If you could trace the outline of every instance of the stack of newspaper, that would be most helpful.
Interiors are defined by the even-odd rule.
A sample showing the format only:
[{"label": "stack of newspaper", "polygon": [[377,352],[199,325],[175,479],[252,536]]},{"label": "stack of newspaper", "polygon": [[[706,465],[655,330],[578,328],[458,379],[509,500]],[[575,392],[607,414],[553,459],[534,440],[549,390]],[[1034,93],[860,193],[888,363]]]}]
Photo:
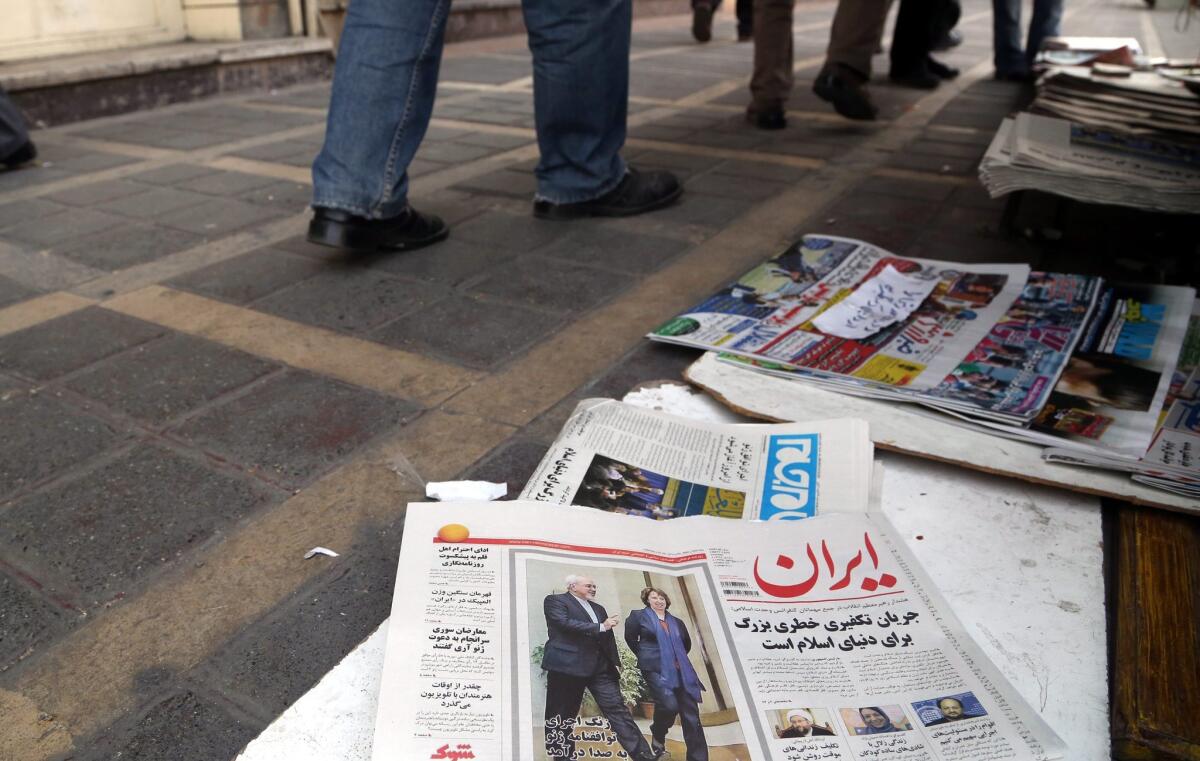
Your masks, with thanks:
[{"label": "stack of newspaper", "polygon": [[1004,120],[980,165],[978,175],[991,196],[995,197],[1016,191],[1035,189],[1086,202],[1118,205],[1174,213],[1200,213],[1200,143],[1192,145],[1168,141],[1150,134],[1135,134],[1073,122],[1063,119],[1023,112]]},{"label": "stack of newspaper", "polygon": [[1196,144],[1200,139],[1200,97],[1188,89],[1183,81],[1169,69],[1124,72],[1124,76],[1107,75],[1085,66],[1054,67],[1039,83],[1037,96],[1031,106],[1032,112],[1050,115],[1101,129],[1118,129],[1129,134],[1154,137],[1173,142]]},{"label": "stack of newspaper", "polygon": [[516,503],[409,505],[392,608],[372,759],[494,759],[498,760],[724,758],[752,761],[869,761],[882,758],[939,761],[993,758],[1048,761],[1067,757],[1064,744],[981,651],[879,508],[867,424],[853,420],[777,426],[706,425],[605,400],[587,400],[579,406]]},{"label": "stack of newspaper", "polygon": [[916,403],[949,415],[959,423],[1048,447],[1046,459],[1128,471],[1148,476],[1147,484],[1175,488],[1200,482],[1200,464],[1179,437],[1197,433],[1196,384],[1177,377],[1176,368],[1196,365],[1200,332],[1193,317],[1195,293],[1191,288],[1103,283],[1098,277],[1029,271],[1014,265],[972,265],[901,258],[859,240],[811,235],[650,333],[651,339],[722,352],[721,358],[748,368],[858,396]]}]

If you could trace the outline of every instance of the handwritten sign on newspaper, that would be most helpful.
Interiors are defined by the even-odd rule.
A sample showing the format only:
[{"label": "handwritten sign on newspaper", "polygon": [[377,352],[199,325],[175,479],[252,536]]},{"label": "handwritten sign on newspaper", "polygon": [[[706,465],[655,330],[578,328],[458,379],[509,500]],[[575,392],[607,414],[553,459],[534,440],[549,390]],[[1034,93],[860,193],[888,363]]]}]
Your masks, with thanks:
[{"label": "handwritten sign on newspaper", "polygon": [[904,275],[889,264],[880,274],[863,282],[847,297],[825,311],[813,320],[813,324],[825,334],[848,339],[860,339],[868,337],[889,326],[908,317],[930,294],[938,282],[936,278],[922,279]]}]

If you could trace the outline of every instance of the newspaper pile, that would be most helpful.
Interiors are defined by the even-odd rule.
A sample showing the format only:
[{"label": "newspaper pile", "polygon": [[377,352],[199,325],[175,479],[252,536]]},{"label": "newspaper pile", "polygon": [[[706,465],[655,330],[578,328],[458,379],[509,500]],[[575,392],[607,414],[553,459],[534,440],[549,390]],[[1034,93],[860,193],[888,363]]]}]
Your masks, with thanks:
[{"label": "newspaper pile", "polygon": [[985,758],[1048,761],[1067,757],[1064,744],[981,651],[880,510],[867,424],[853,420],[771,426],[705,425],[603,399],[581,402],[518,500],[504,505],[463,503],[413,504],[408,509],[394,597],[374,736],[373,759],[583,759],[736,758],[754,761],[965,761]]},{"label": "newspaper pile", "polygon": [[[1121,205],[1173,213],[1200,214],[1200,95],[1188,87],[1189,77],[1165,66],[1137,71],[1135,61],[1143,61],[1134,41],[1116,38],[1107,40],[1107,46],[1117,46],[1102,53],[1107,38],[1060,44],[1058,49],[1043,50],[1041,60],[1052,65],[1038,83],[1038,92],[1029,112],[1003,122],[979,167],[980,179],[993,197],[1021,190],[1036,189],[1086,202]],[[1089,65],[1053,65],[1076,58]]]},{"label": "newspaper pile", "polygon": [[[1177,377],[1176,367],[1193,367],[1200,334],[1194,319],[1195,291],[1190,288],[1106,283],[1097,277],[1034,271],[1011,265],[973,265],[902,258],[861,241],[811,234],[699,304],[653,330],[648,338],[721,352],[721,359],[750,369],[862,397],[914,403],[942,412],[961,424],[1048,447],[1045,459],[1133,472],[1148,477],[1147,484],[1174,489],[1200,481],[1200,467],[1189,446],[1181,457],[1176,436],[1199,433],[1192,401],[1195,385]],[[902,315],[896,306],[903,287],[882,276],[892,270],[937,281],[920,303]],[[861,302],[896,319],[893,323],[872,322],[873,333],[848,337],[864,308],[838,309]],[[837,312],[851,317],[830,321]]]},{"label": "newspaper pile", "polygon": [[1200,144],[1173,143],[1149,134],[1135,134],[1024,112],[1004,120],[979,166],[979,176],[992,198],[1021,190],[1039,190],[1085,202],[1118,205],[1171,213],[1200,214]]}]

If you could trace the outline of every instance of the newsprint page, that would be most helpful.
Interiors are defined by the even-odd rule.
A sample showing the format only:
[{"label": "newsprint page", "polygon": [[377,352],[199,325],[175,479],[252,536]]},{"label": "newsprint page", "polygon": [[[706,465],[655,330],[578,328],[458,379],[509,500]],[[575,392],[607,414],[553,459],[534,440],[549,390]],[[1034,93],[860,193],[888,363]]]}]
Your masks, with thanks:
[{"label": "newsprint page", "polygon": [[581,400],[521,494],[521,498],[542,502],[580,505],[627,515],[663,519],[694,515],[763,520],[789,520],[808,518],[827,510],[862,512],[868,509],[874,453],[866,422],[858,419],[826,420],[784,424],[707,424],[608,399]]},{"label": "newsprint page", "polygon": [[782,524],[696,516],[667,521],[640,520],[593,509],[520,502],[410,504],[393,605],[372,755],[373,761],[457,760],[653,759],[661,747],[674,759],[725,761],[979,761],[1064,758],[1065,746],[977,648],[885,518],[880,513],[836,514]]}]

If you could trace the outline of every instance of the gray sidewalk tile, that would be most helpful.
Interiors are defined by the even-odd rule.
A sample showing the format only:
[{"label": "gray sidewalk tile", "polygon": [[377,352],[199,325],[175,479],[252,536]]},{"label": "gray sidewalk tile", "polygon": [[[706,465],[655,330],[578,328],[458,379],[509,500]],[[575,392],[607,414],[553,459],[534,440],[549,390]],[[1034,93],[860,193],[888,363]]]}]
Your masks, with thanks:
[{"label": "gray sidewalk tile", "polygon": [[178,189],[174,187],[155,187],[140,183],[130,183],[143,191],[135,195],[130,195],[113,199],[98,205],[97,210],[137,219],[152,219],[167,213],[195,205],[208,200],[208,196],[198,193]]},{"label": "gray sidewalk tile", "polygon": [[38,380],[48,380],[72,371],[164,334],[166,329],[97,307],[91,307],[0,337],[0,366]]},{"label": "gray sidewalk tile", "polygon": [[0,308],[8,305],[31,297],[37,294],[37,292],[0,274]]},{"label": "gray sidewalk tile", "polygon": [[160,258],[190,248],[203,242],[203,237],[176,229],[131,222],[126,222],[120,226],[98,234],[76,239],[57,249],[63,256],[96,268],[113,271]]},{"label": "gray sidewalk tile", "polygon": [[546,313],[518,306],[459,295],[455,295],[429,307],[394,322],[375,332],[373,339],[390,346],[419,351],[431,350],[438,355],[472,368],[488,369],[523,351],[549,334],[564,326],[566,322],[549,318]]},{"label": "gray sidewalk tile", "polygon": [[871,192],[911,199],[917,199],[936,203],[947,200],[955,191],[955,187],[950,184],[941,182],[876,176],[869,179],[869,188]]},{"label": "gray sidewalk tile", "polygon": [[226,198],[212,198],[207,201],[192,207],[177,210],[158,217],[156,221],[161,224],[212,238],[234,232],[250,225],[267,222],[284,215],[282,211],[269,207],[251,204],[242,201]]},{"label": "gray sidewalk tile", "polygon": [[25,583],[0,573],[0,673],[14,665],[59,631],[65,628],[64,616],[56,606],[40,597]]},{"label": "gray sidewalk tile", "polygon": [[50,247],[68,240],[110,229],[124,223],[123,218],[89,209],[76,209],[45,217],[33,223],[11,225],[3,230],[3,237],[40,247]]},{"label": "gray sidewalk tile", "polygon": [[337,265],[331,264],[324,267],[314,276],[255,302],[252,308],[303,323],[351,333],[365,333],[377,326],[425,306],[443,295],[445,290],[436,286],[402,280],[356,264]]},{"label": "gray sidewalk tile", "polygon": [[456,227],[453,233],[456,237],[490,246],[506,248],[517,251],[530,251],[548,243],[567,233],[569,226],[559,221],[550,221],[494,211],[489,211]]},{"label": "gray sidewalk tile", "polygon": [[219,171],[209,167],[183,163],[171,164],[151,170],[133,175],[129,179],[154,185],[173,185],[208,175],[215,174]]},{"label": "gray sidewalk tile", "polygon": [[175,187],[184,190],[225,197],[264,187],[277,182],[275,178],[233,171],[220,171],[215,173],[177,183]]},{"label": "gray sidewalk tile", "polygon": [[174,435],[206,451],[214,452],[268,480],[288,488],[300,488],[334,466],[376,435],[400,427],[416,414],[417,409],[413,404],[298,371],[290,371],[266,381],[249,393],[221,406],[203,413],[173,430]]},{"label": "gray sidewalk tile", "polygon": [[467,145],[455,142],[434,142],[422,144],[417,154],[422,160],[452,163],[463,163],[473,161],[500,152],[500,148]]},{"label": "gray sidewalk tile", "polygon": [[145,185],[124,180],[112,180],[93,183],[50,194],[44,197],[55,202],[72,206],[95,206],[104,202],[143,193],[147,190]]},{"label": "gray sidewalk tile", "polygon": [[236,718],[210,700],[187,692],[170,697],[154,706],[132,729],[130,738],[104,738],[78,755],[72,756],[73,761],[107,761],[118,758],[124,761],[180,761],[184,759],[230,759],[261,731],[262,727],[243,719]]},{"label": "gray sidewalk tile", "polygon": [[174,335],[139,347],[70,378],[64,385],[82,395],[100,401],[110,408],[155,425],[160,425],[245,385],[275,370],[278,366],[244,353],[204,340],[185,335]]},{"label": "gray sidewalk tile", "polygon": [[79,595],[81,604],[94,607],[129,593],[141,579],[174,564],[210,537],[282,497],[264,485],[218,472],[156,445],[142,444],[100,468],[36,493],[15,503],[4,515],[8,531],[1,541],[13,548],[23,548],[20,561],[53,592]]},{"label": "gray sidewalk tile", "polygon": [[548,443],[518,438],[511,438],[499,446],[478,463],[469,468],[461,477],[465,480],[482,480],[507,484],[508,492],[504,499],[516,499],[535,470],[548,449]]},{"label": "gray sidewalk tile", "polygon": [[99,152],[90,152],[85,154],[65,159],[61,161],[53,162],[53,167],[73,173],[83,173],[99,171],[137,162],[139,159],[129,156]]},{"label": "gray sidewalk tile", "polygon": [[633,280],[626,274],[598,267],[587,267],[564,261],[539,257],[522,257],[512,264],[494,272],[470,288],[482,293],[516,302],[523,302],[539,308],[571,313],[584,311],[610,299],[631,285]]},{"label": "gray sidewalk tile", "polygon": [[245,304],[320,272],[326,267],[319,261],[272,248],[264,248],[205,267],[167,281],[166,285],[235,304]]},{"label": "gray sidewalk tile", "polygon": [[743,199],[722,198],[714,196],[685,193],[679,203],[655,213],[656,222],[670,224],[692,224],[712,228],[720,228],[730,223],[750,208],[754,202]]},{"label": "gray sidewalk tile", "polygon": [[759,201],[771,198],[789,188],[788,184],[753,178],[708,172],[689,179],[685,186],[686,192],[706,194],[739,199]]},{"label": "gray sidewalk tile", "polygon": [[364,259],[364,264],[373,268],[417,279],[434,281],[450,285],[456,285],[478,277],[483,273],[495,268],[505,266],[517,253],[460,239],[453,232],[448,240],[439,244],[415,251],[396,254],[382,254]]},{"label": "gray sidewalk tile", "polygon": [[455,189],[462,189],[515,198],[531,200],[536,192],[537,184],[535,176],[531,173],[501,169],[501,170],[477,176],[455,185]]},{"label": "gray sidewalk tile", "polygon": [[525,137],[513,135],[483,132],[463,133],[459,137],[452,138],[454,142],[468,145],[485,147],[506,150],[534,143],[536,139],[532,137]]},{"label": "gray sidewalk tile", "polygon": [[81,411],[57,398],[55,391],[44,389],[39,393],[11,392],[0,399],[0,429],[5,432],[0,438],[0,500],[87,460],[118,442],[125,435],[100,419]]},{"label": "gray sidewalk tile", "polygon": [[762,180],[787,183],[795,183],[808,174],[813,170],[776,163],[731,159],[716,164],[712,171],[717,174],[726,174],[753,180]]},{"label": "gray sidewalk tile", "polygon": [[569,233],[541,250],[539,254],[563,259],[621,272],[646,273],[654,271],[689,247],[687,241],[625,231],[603,224],[574,223]]},{"label": "gray sidewalk tile", "polygon": [[286,181],[276,181],[269,185],[239,194],[238,199],[251,203],[262,205],[268,205],[285,211],[298,213],[308,208],[312,199],[312,187],[306,184]]},{"label": "gray sidewalk tile", "polygon": [[852,223],[889,224],[911,226],[923,226],[929,224],[939,212],[939,206],[930,202],[903,197],[858,191],[842,199],[827,209],[826,215]]},{"label": "gray sidewalk tile", "polygon": [[53,215],[66,210],[66,206],[41,198],[24,199],[0,205],[0,228],[23,222],[30,222]]}]

